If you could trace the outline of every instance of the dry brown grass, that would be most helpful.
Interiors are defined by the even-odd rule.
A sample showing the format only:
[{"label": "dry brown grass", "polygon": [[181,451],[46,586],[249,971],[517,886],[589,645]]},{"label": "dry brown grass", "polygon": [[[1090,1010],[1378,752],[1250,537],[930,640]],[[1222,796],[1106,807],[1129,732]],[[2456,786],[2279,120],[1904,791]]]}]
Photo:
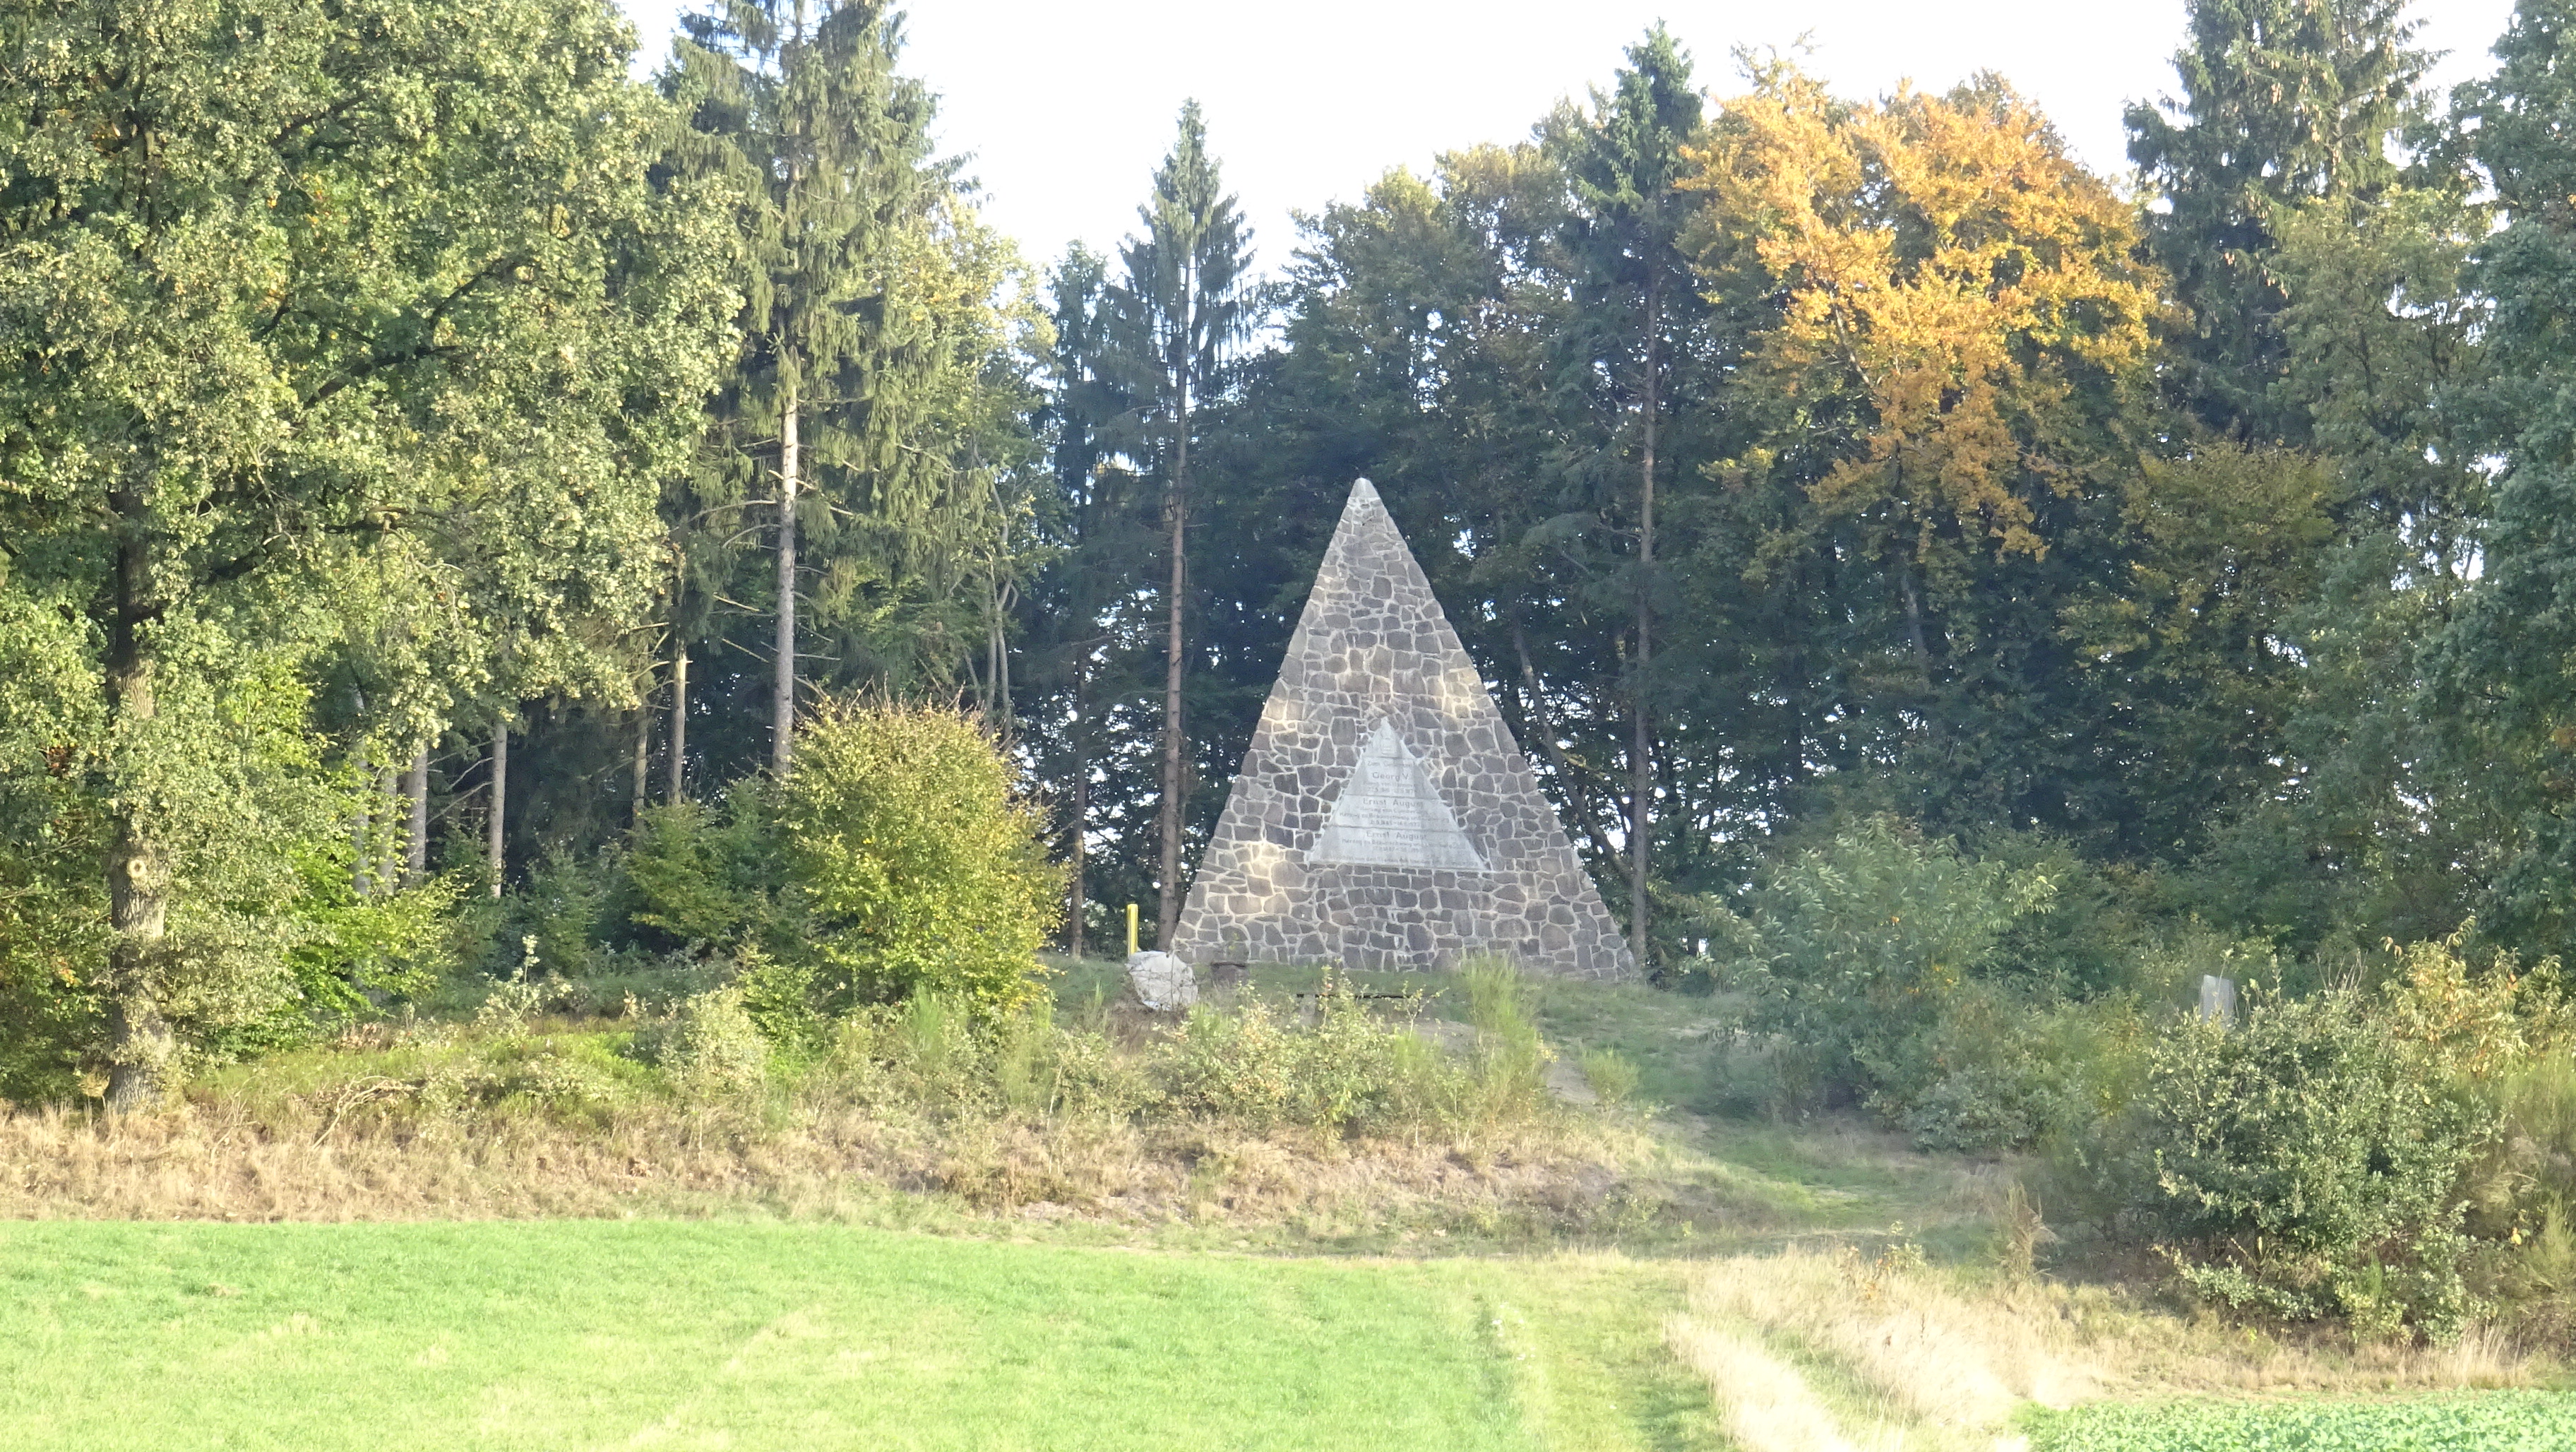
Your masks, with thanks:
[{"label": "dry brown grass", "polygon": [[[1721,1409],[1722,1420],[1730,1437],[1748,1452],[1856,1452],[1860,1445],[1846,1437],[1834,1413],[1819,1399],[1799,1369],[1754,1340],[1688,1316],[1674,1318],[1668,1328],[1668,1343],[1689,1365],[1707,1377]],[[1900,1435],[1883,1426],[1872,1429],[1871,1445],[1885,1445]]]},{"label": "dry brown grass", "polygon": [[223,1099],[119,1118],[49,1107],[0,1115],[0,1217],[339,1221],[749,1212],[804,1217],[878,1216],[906,1198],[928,1211],[1036,1220],[1076,1217],[1140,1226],[1217,1218],[1330,1232],[1355,1228],[1578,1228],[1597,1215],[1619,1172],[1617,1148],[1546,1125],[1470,1139],[1346,1141],[1285,1129],[1253,1134],[1205,1124],[1148,1125],[1088,1119],[894,1118],[854,1108],[802,1106],[792,1113],[709,1112],[649,1103],[570,1123],[531,1113],[427,1114],[348,1104],[346,1092],[248,1107]]},{"label": "dry brown grass", "polygon": [[[2528,1384],[2546,1369],[2490,1333],[2474,1332],[2449,1347],[2279,1341],[2239,1328],[2156,1313],[2107,1290],[2016,1277],[1980,1284],[1890,1251],[1872,1259],[1844,1246],[1712,1262],[1691,1287],[1688,1313],[1672,1321],[1667,1339],[1677,1353],[1706,1375],[1735,1436],[1751,1452],[1793,1452],[1858,1444],[1934,1448],[2011,1445],[2008,1419],[2024,1400],[2059,1408],[2088,1400],[2193,1394],[2262,1395],[2478,1388]],[[1826,1370],[1822,1381],[1779,1353],[1791,1347]]]}]

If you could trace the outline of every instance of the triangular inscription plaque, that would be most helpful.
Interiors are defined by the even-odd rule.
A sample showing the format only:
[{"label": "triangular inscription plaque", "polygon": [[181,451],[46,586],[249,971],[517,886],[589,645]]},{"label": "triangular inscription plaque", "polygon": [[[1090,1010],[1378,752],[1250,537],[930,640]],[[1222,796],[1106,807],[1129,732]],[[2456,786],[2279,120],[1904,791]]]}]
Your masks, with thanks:
[{"label": "triangular inscription plaque", "polygon": [[1190,962],[1340,963],[1353,968],[1439,968],[1477,951],[1506,953],[1531,970],[1592,978],[1633,978],[1637,971],[1623,939],[1477,671],[1373,487],[1355,483],[1184,908],[1170,950]]},{"label": "triangular inscription plaque", "polygon": [[1457,870],[1481,874],[1487,865],[1462,831],[1417,758],[1405,746],[1390,723],[1379,722],[1335,800],[1326,824],[1307,856],[1309,862]]}]

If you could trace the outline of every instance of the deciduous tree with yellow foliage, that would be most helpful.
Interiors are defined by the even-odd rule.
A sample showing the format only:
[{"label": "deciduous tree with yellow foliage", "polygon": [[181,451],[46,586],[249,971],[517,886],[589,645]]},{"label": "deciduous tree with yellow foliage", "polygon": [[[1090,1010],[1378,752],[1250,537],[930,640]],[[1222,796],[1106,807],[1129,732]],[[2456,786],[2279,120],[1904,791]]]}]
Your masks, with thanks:
[{"label": "deciduous tree with yellow foliage", "polygon": [[[1792,65],[1757,66],[1754,89],[1720,108],[1682,186],[1704,199],[1691,240],[1710,297],[1769,314],[1736,387],[1739,448],[1707,469],[1734,489],[1783,495],[1755,559],[1756,576],[1803,558],[1838,573],[1864,634],[1849,643],[1853,678],[1876,681],[1914,728],[1868,749],[1897,755],[1928,744],[1955,761],[2032,682],[2069,667],[2054,618],[2063,569],[2050,567],[2052,550],[2098,551],[2105,541],[2073,539],[2102,515],[2096,502],[2138,466],[2133,419],[2150,356],[2158,279],[2139,260],[2135,212],[2070,158],[2045,119],[1991,76],[1938,97],[1905,90],[1875,105],[1840,102]],[[2012,815],[2059,816],[2035,802],[1997,801]],[[2047,788],[2026,779],[1989,785],[2013,797]]]},{"label": "deciduous tree with yellow foliage", "polygon": [[[1728,104],[1685,187],[1707,197],[1698,241],[1704,274],[1721,290],[1752,279],[1770,291],[1781,317],[1755,356],[1755,384],[1778,395],[1780,417],[1808,426],[1829,420],[1840,445],[1806,491],[1824,518],[1875,518],[1897,564],[1957,576],[1985,544],[1997,555],[2045,553],[2036,499],[2082,492],[2102,451],[2104,402],[2147,358],[2155,279],[2132,258],[2138,241],[2131,209],[2067,156],[2051,126],[2000,82],[1989,78],[1939,98],[1904,91],[1880,106],[1844,106],[1794,69],[1765,71],[1755,92]],[[1765,438],[1729,467],[1748,475],[1774,466],[1780,446]]]}]

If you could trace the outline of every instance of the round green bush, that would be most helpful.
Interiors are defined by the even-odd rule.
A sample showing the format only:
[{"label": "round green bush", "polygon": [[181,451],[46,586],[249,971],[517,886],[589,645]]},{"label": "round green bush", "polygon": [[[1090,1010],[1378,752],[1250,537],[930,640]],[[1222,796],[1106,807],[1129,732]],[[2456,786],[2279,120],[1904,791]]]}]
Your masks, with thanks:
[{"label": "round green bush", "polygon": [[987,1012],[1016,1008],[1040,994],[1044,971],[1035,956],[1059,920],[1064,882],[1044,853],[1042,816],[1016,792],[1014,768],[974,719],[955,711],[882,702],[831,706],[810,721],[799,739],[795,764],[777,790],[777,825],[790,870],[812,913],[813,946],[825,973],[858,998],[901,999],[924,989],[957,997]]}]

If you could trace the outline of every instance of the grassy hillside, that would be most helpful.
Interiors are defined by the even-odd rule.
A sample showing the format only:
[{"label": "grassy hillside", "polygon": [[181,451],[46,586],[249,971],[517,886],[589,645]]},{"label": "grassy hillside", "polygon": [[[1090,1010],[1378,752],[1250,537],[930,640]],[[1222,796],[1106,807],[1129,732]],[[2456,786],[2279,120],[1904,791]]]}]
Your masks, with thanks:
[{"label": "grassy hillside", "polygon": [[[1412,1062],[1282,1058],[1253,1038],[1203,1044],[1115,1002],[1108,964],[1061,974],[1044,1073],[1199,1072],[1124,1090],[1113,1108],[1070,1108],[1012,1049],[908,1013],[715,1090],[636,1046],[690,1020],[535,1004],[383,1027],[208,1075],[168,1109],[115,1121],[59,1109],[0,1115],[0,1448],[1215,1447],[1986,1449],[2023,1434],[2038,1448],[2320,1446],[2400,1425],[2430,1450],[2494,1425],[2554,1433],[2563,1400],[2414,1402],[2419,1393],[2552,1385],[2560,1363],[2487,1328],[2437,1342],[2235,1322],[2194,1309],[2155,1274],[2065,1255],[2012,1157],[1928,1152],[1856,1115],[1717,1113],[1733,1004],[1630,987],[1537,983],[1525,1008],[1554,1059],[1519,1107],[1334,1126],[1174,1103],[1176,1089]],[[1358,986],[1422,999],[1366,1001],[1378,1028],[1309,1029],[1313,975],[1270,972],[1252,987],[1291,1038],[1360,1045],[1394,1032],[1420,1056],[1485,1063],[1459,979],[1395,979]],[[1629,1067],[1625,1103],[1581,1101],[1604,1051]],[[2159,1420],[2131,1410],[2181,1398],[2201,1408]]]}]

